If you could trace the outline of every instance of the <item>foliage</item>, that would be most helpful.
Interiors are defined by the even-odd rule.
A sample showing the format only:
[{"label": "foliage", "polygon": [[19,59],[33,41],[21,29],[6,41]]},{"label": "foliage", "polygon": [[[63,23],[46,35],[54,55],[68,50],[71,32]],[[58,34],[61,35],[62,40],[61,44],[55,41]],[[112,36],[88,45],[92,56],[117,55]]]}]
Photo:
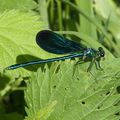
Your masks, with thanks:
[{"label": "foliage", "polygon": [[[40,68],[37,73],[33,74],[30,80],[27,84],[28,87],[25,93],[26,99],[28,104],[27,113],[30,116],[34,116],[35,119],[36,117],[36,113],[40,108],[42,109],[49,103],[54,102],[52,101],[57,101],[57,103],[54,108],[53,112],[50,111],[50,116],[47,120],[79,120],[77,119],[84,120],[97,120],[95,119],[102,120],[102,119],[109,120],[113,120],[113,118],[117,120],[120,117],[116,115],[115,114],[120,111],[120,107],[116,105],[120,98],[119,94],[117,93],[116,88],[120,82],[120,81],[117,80],[120,79],[119,68],[115,70],[111,63],[112,61],[109,62],[109,67],[106,65],[104,66],[106,71],[102,72],[98,72],[100,73],[94,71],[94,76],[93,76],[89,73],[86,74],[86,69],[83,67],[86,65],[79,65],[76,69],[74,74],[74,62],[72,61],[67,60],[66,62],[63,62],[59,64],[57,63],[53,63],[50,68],[49,70],[47,65],[43,71]],[[114,62],[116,62],[116,66],[120,66],[119,59]],[[114,73],[110,72],[114,70]],[[46,111],[47,113],[47,108]]]},{"label": "foliage", "polygon": [[[120,15],[120,9],[115,2],[117,0],[88,0],[87,2],[84,0],[12,0],[14,1],[6,0],[0,0],[0,54],[1,52],[0,61],[0,118],[3,120],[20,120],[25,118],[27,120],[92,120],[116,120],[120,119],[120,105],[119,103],[120,99],[119,95],[120,91],[120,46],[120,21],[119,23]],[[30,66],[25,68],[16,69],[12,71],[5,70],[6,67],[13,64],[40,59],[45,59],[59,56],[49,53],[48,53],[37,46],[35,40],[36,34],[43,29],[50,29],[64,35],[64,36],[81,43],[87,46],[96,49],[100,46],[104,48],[105,52],[105,61],[101,60],[101,65],[104,71],[96,70],[94,65],[90,73],[85,72],[89,64],[89,63],[80,64],[76,66],[75,64],[77,60],[67,60],[50,64]],[[23,96],[26,100],[24,102]],[[24,95],[22,94],[24,89]]]}]

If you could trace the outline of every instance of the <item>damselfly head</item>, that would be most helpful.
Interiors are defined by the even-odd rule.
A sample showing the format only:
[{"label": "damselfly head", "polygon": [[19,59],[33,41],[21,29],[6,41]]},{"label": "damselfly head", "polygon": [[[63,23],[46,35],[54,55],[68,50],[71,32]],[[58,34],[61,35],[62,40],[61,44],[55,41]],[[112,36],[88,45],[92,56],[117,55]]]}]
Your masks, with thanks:
[{"label": "damselfly head", "polygon": [[105,56],[105,52],[102,47],[99,47],[98,49],[100,57],[104,57]]}]

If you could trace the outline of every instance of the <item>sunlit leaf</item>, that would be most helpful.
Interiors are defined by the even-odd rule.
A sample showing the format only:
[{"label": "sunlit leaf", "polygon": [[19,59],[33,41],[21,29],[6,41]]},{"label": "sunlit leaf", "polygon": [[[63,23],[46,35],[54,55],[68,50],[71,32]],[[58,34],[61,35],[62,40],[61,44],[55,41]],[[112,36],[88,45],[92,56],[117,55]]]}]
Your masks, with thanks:
[{"label": "sunlit leaf", "polygon": [[[66,60],[66,62],[61,62],[61,64],[57,63],[52,64],[50,68],[50,69],[46,66],[44,70],[39,69],[36,75],[34,73],[30,81],[27,85],[27,91],[25,92],[26,100],[28,105],[28,109],[27,110],[28,116],[32,115],[34,116],[35,115],[37,111],[36,110],[42,109],[49,103],[54,102],[52,101],[57,101],[57,103],[53,112],[52,112],[47,120],[96,120],[96,119],[100,120],[104,119],[106,120],[110,117],[114,119],[118,116],[114,115],[120,111],[119,103],[117,106],[117,102],[119,101],[120,97],[116,90],[116,88],[120,83],[118,80],[120,77],[118,73],[119,73],[120,69],[118,66],[120,66],[119,59],[113,59],[115,63],[116,61],[116,66],[113,67],[112,61],[106,61],[104,65],[103,64],[104,71],[100,71],[95,69],[95,67],[92,68],[91,74],[86,72],[86,68],[88,65],[87,63],[76,66],[76,69],[74,69],[74,62],[72,61]],[[113,71],[115,72],[110,72]]]},{"label": "sunlit leaf", "polygon": [[[43,54],[43,50],[42,49],[40,53],[40,49],[36,43],[35,39],[37,32],[43,29],[45,29],[43,22],[39,20],[39,17],[31,14],[29,13],[25,13],[13,10],[14,11],[5,12],[1,14],[0,15],[0,44],[0,55],[1,53],[0,62],[0,68],[4,68],[3,69],[8,66],[14,64],[18,62],[29,61],[31,56],[32,61],[34,59],[35,60],[40,58],[38,57],[42,57],[45,58],[46,54]],[[32,57],[33,55],[33,58]]]},{"label": "sunlit leaf", "polygon": [[11,0],[13,1],[9,0],[0,0],[0,11],[10,10],[14,9],[18,9],[22,11],[28,11],[33,9],[36,8],[37,4],[36,5],[35,1],[31,0]]}]

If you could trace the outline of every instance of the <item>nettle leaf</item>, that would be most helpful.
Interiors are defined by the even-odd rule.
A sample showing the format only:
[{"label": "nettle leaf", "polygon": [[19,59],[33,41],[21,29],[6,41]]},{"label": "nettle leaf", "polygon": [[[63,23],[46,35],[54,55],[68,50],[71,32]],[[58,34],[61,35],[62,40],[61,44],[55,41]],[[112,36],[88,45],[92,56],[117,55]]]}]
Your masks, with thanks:
[{"label": "nettle leaf", "polygon": [[88,64],[89,63],[82,64],[75,67],[75,61],[66,60],[65,62],[57,63],[52,63],[51,67],[50,68],[46,65],[44,69],[44,70],[39,69],[37,72],[32,75],[31,79],[27,83],[27,89],[25,92],[25,97],[27,105],[27,109],[26,111],[28,115],[28,117],[31,116],[35,116],[32,118],[35,118],[37,112],[45,107],[51,103],[55,101],[57,101],[57,103],[54,107],[54,109],[52,113],[50,110],[50,116],[46,119],[49,120],[102,120],[117,120],[120,116],[116,114],[120,111],[120,107],[118,103],[120,99],[120,97],[116,89],[119,86],[120,82],[120,66],[120,59],[114,59],[112,60],[107,62],[103,65],[104,69],[103,71],[96,70],[93,66],[91,73],[87,73],[86,71]]},{"label": "nettle leaf", "polygon": [[[55,106],[57,102],[55,101],[53,101],[53,102],[42,109],[41,109],[33,115],[31,114],[29,114],[29,117],[25,117],[27,118],[24,120],[46,120],[54,109],[54,105]],[[28,109],[28,113],[30,113],[29,111]],[[26,110],[27,112],[27,107]]]},{"label": "nettle leaf", "polygon": [[33,0],[12,0],[12,2],[9,0],[0,0],[0,4],[1,2],[0,7],[0,11],[8,10],[17,9],[24,11],[32,10],[32,9],[36,8],[37,5],[35,1]]},{"label": "nettle leaf", "polygon": [[[40,48],[36,43],[36,39],[35,41],[36,35],[40,30],[45,29],[44,24],[40,19],[39,17],[34,15],[31,13],[25,13],[13,10],[12,11],[6,12],[0,14],[0,56],[0,68],[3,69],[8,66],[13,64],[20,63],[32,60],[34,60],[42,58],[46,58],[50,57],[51,54],[48,53],[41,49]],[[23,69],[19,70],[19,72]]]}]

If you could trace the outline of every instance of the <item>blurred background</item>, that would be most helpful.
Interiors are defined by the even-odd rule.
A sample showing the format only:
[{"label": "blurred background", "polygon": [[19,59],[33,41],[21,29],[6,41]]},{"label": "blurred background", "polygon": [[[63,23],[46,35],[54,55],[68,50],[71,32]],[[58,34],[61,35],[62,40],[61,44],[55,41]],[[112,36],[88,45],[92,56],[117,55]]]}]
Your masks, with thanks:
[{"label": "blurred background", "polygon": [[24,93],[25,84],[24,80],[28,79],[31,71],[26,70],[26,69],[18,71],[19,70],[9,73],[3,73],[3,69],[7,66],[17,63],[20,63],[27,60],[32,60],[42,58],[47,58],[56,56],[52,55],[43,51],[38,47],[36,47],[35,38],[36,34],[41,30],[45,29],[49,29],[65,36],[75,41],[96,49],[101,46],[105,49],[106,53],[106,61],[111,59],[120,57],[120,0],[86,0],[88,1],[82,0],[10,0],[0,0],[0,55],[1,53],[0,62],[0,67],[2,72],[0,74],[0,116],[0,120],[19,120],[23,119],[26,114],[25,110],[25,106]]}]

